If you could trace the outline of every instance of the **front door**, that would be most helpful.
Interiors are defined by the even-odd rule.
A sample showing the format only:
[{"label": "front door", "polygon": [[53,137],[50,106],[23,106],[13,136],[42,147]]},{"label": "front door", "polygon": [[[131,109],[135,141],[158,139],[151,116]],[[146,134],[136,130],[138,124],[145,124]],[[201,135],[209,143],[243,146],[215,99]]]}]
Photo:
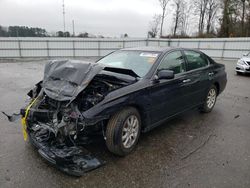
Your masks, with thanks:
[{"label": "front door", "polygon": [[160,80],[157,82],[152,81],[152,84],[150,88],[150,93],[149,95],[151,103],[150,116],[152,125],[173,115],[179,112],[184,110],[183,104],[186,99],[186,94],[185,96],[186,91],[189,86],[188,85],[187,79],[185,72],[186,69],[185,64],[185,60],[180,50],[178,50],[169,53],[163,58],[156,72],[156,76],[158,71],[163,70],[173,70],[175,74],[175,78],[170,80]]}]

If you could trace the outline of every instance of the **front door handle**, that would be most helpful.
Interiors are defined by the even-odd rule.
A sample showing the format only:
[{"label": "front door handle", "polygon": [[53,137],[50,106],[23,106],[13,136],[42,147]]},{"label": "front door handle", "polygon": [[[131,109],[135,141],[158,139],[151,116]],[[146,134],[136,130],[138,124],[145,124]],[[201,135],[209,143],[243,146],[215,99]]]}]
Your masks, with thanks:
[{"label": "front door handle", "polygon": [[182,83],[186,83],[191,81],[191,79],[187,79],[182,81],[184,82]]}]

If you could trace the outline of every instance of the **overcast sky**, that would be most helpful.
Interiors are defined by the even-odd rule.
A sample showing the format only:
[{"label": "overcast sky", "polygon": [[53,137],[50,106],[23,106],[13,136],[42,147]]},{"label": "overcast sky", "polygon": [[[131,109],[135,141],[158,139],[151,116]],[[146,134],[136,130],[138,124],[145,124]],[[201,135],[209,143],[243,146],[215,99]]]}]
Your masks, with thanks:
[{"label": "overcast sky", "polygon": [[[72,33],[72,20],[75,20],[75,29],[76,33],[83,32],[85,31],[93,34],[113,37],[114,36],[118,37],[122,34],[127,33],[132,37],[145,37],[149,26],[149,22],[152,18],[154,14],[161,14],[161,9],[158,0],[65,0],[66,22],[66,29]],[[62,5],[62,0],[0,0],[0,25],[6,26],[13,25],[21,25],[44,28],[50,32],[55,32],[59,30],[63,30]],[[172,19],[170,18],[171,14],[169,12],[165,26],[164,33],[169,33]]]}]

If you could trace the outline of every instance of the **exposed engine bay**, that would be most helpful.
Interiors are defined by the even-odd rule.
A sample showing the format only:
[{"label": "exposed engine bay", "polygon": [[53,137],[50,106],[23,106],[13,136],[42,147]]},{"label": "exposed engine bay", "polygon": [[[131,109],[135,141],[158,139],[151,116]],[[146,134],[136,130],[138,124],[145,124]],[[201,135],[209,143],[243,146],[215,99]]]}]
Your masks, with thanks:
[{"label": "exposed engine bay", "polygon": [[127,83],[117,79],[115,81],[113,77],[105,76],[99,76],[97,75],[91,82],[87,88],[82,92],[77,99],[77,101],[79,105],[79,110],[82,111],[88,110],[88,109],[97,104],[104,99],[105,96],[110,92],[120,88],[127,85],[129,84]]},{"label": "exposed engine bay", "polygon": [[57,142],[60,143],[68,142],[72,144],[82,132],[85,128],[84,116],[82,116],[82,112],[86,111],[97,104],[104,99],[104,98],[108,93],[129,84],[120,80],[115,80],[111,77],[103,75],[97,75],[81,93],[77,97],[73,102],[69,104],[68,101],[57,101],[47,96],[45,92],[43,92],[42,87],[38,85],[34,90],[28,94],[36,101],[33,105],[28,120],[32,126],[28,127],[35,131],[42,129],[48,130],[52,134],[53,134]]}]

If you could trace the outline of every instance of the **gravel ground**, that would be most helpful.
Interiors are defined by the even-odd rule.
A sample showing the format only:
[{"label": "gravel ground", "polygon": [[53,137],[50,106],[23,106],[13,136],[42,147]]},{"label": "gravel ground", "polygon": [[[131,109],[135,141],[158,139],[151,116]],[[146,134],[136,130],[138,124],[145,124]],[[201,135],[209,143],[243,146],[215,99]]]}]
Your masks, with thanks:
[{"label": "gravel ground", "polygon": [[[217,103],[213,111],[208,114],[201,114],[196,110],[188,112],[168,122],[148,133],[142,135],[136,151],[127,157],[122,158],[116,157],[108,152],[103,141],[98,142],[89,146],[90,150],[107,161],[106,165],[79,178],[68,176],[51,166],[42,159],[30,144],[23,141],[20,122],[13,123],[9,123],[1,113],[0,118],[0,187],[34,187],[38,188],[51,187],[116,187],[227,187],[250,187],[250,76],[236,76],[234,70],[235,62],[229,61],[225,61],[228,77],[228,82],[226,90],[219,97]],[[15,61],[9,62],[5,60],[0,63],[0,111],[11,113],[21,108],[27,100],[26,93],[32,88],[34,84],[41,80],[43,74],[44,60],[24,62]]]}]

